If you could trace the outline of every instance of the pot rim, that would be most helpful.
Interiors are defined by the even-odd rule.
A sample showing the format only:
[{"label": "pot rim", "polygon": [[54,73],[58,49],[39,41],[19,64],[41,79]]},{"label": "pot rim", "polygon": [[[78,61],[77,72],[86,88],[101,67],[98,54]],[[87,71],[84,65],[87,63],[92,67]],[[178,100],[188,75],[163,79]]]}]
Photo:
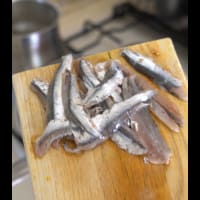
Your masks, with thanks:
[{"label": "pot rim", "polygon": [[51,24],[40,29],[39,30],[28,33],[23,33],[17,34],[19,33],[13,33],[12,31],[12,37],[29,37],[36,34],[44,34],[50,32],[52,29],[57,28],[58,24],[58,20],[60,12],[58,7],[55,5],[53,3],[42,0],[12,0],[12,7],[15,3],[19,2],[32,3],[34,3],[47,6],[52,8],[55,11],[56,15],[55,19],[53,20]]}]

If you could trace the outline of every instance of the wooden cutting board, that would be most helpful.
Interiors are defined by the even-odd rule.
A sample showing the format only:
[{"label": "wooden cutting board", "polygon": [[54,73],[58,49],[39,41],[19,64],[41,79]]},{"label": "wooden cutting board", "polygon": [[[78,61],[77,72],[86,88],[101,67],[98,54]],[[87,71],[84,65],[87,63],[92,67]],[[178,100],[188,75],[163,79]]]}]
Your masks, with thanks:
[{"label": "wooden cutting board", "polygon": [[[184,126],[178,134],[171,131],[158,120],[154,118],[162,134],[172,151],[173,155],[169,165],[160,165],[144,164],[142,156],[133,156],[118,148],[115,144],[110,141],[105,142],[95,149],[76,155],[64,152],[61,147],[57,150],[51,148],[45,156],[40,160],[34,156],[32,143],[35,138],[41,134],[45,127],[45,112],[40,102],[37,97],[30,89],[30,83],[33,78],[37,77],[50,82],[58,65],[56,64],[20,73],[13,75],[13,83],[19,109],[19,114],[21,123],[22,133],[35,195],[35,200],[133,200],[186,200],[188,192],[188,115],[188,103],[177,99],[164,91],[161,92],[172,100],[179,108],[184,118]],[[140,44],[128,47],[152,58],[159,64],[183,81],[186,92],[188,88],[187,81],[177,56],[171,40],[167,38],[159,40]],[[126,61],[119,54],[120,49],[116,49],[111,51],[89,56],[84,58],[94,63],[102,62],[112,58],[120,60],[126,69],[132,72],[134,71]]]}]

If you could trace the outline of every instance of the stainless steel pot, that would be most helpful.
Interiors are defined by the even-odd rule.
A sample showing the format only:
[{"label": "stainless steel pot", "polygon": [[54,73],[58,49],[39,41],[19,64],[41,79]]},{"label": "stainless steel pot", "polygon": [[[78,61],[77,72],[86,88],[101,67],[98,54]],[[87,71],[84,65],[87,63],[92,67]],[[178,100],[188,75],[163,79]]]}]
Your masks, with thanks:
[{"label": "stainless steel pot", "polygon": [[59,14],[58,10],[52,4],[42,1],[31,1],[20,0],[12,2],[12,72],[14,73],[28,69],[45,65],[58,58],[62,55],[62,48],[61,41],[59,36],[57,23]]},{"label": "stainless steel pot", "polygon": [[[43,66],[52,63],[61,57],[63,53],[62,43],[60,37],[58,29],[58,22],[59,12],[57,8],[52,4],[45,1],[33,0],[16,0],[12,2],[12,73],[23,71],[29,69]],[[15,132],[20,133],[20,127],[15,99],[15,95],[12,91],[12,126]]]}]

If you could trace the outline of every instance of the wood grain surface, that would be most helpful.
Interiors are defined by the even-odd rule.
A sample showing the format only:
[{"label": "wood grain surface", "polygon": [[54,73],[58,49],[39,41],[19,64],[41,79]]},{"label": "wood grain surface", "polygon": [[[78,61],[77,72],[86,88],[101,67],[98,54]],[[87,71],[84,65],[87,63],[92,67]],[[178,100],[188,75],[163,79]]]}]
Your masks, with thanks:
[{"label": "wood grain surface", "polygon": [[[40,135],[45,127],[45,112],[40,102],[35,94],[30,90],[30,83],[33,78],[37,77],[50,82],[58,65],[56,64],[20,73],[13,75],[13,83],[18,105],[23,138],[32,180],[36,200],[128,200],[186,200],[188,193],[188,104],[172,96],[166,92],[160,91],[178,106],[184,118],[184,126],[178,134],[171,131],[156,118],[154,117],[159,129],[172,151],[173,155],[169,165],[160,165],[144,164],[143,156],[133,156],[118,148],[115,144],[110,141],[105,142],[93,150],[87,151],[77,155],[66,153],[61,147],[57,150],[51,148],[45,156],[41,159],[35,157],[32,144],[36,137]],[[159,64],[183,81],[186,92],[188,88],[187,81],[177,56],[172,41],[168,38],[158,40],[132,46],[128,47],[152,58]],[[116,49],[111,51],[89,56],[84,58],[94,63],[105,61],[111,58],[117,59],[121,61],[125,69],[131,72],[135,71],[130,66],[120,55],[120,50]]]}]

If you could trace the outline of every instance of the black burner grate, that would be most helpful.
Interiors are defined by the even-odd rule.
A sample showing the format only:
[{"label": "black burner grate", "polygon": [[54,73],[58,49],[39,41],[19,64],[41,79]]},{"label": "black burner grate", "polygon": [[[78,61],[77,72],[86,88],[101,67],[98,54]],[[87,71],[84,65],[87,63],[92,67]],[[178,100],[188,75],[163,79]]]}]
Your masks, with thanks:
[{"label": "black burner grate", "polygon": [[[112,15],[109,17],[100,22],[96,23],[88,20],[83,25],[83,27],[81,31],[72,35],[65,39],[63,43],[64,47],[68,51],[72,53],[76,56],[80,56],[86,51],[100,44],[103,38],[106,37],[110,39],[117,44],[121,44],[121,39],[113,34],[113,33],[125,31],[131,27],[132,28],[141,22],[141,23],[145,24],[151,28],[165,35],[167,36],[165,37],[170,37],[177,42],[183,44],[181,45],[187,46],[187,30],[181,31],[174,30],[172,27],[165,23],[154,15],[148,14],[142,11],[140,11],[136,8],[130,3],[123,3],[114,7],[113,10]],[[95,30],[99,32],[99,35],[94,39],[96,40],[92,41],[88,44],[81,48],[74,47],[71,43],[76,40],[90,33]],[[133,19],[131,23],[129,23],[122,27],[118,28],[112,28],[106,31],[103,27],[109,23],[119,19],[124,19],[128,16],[129,16]]]}]

